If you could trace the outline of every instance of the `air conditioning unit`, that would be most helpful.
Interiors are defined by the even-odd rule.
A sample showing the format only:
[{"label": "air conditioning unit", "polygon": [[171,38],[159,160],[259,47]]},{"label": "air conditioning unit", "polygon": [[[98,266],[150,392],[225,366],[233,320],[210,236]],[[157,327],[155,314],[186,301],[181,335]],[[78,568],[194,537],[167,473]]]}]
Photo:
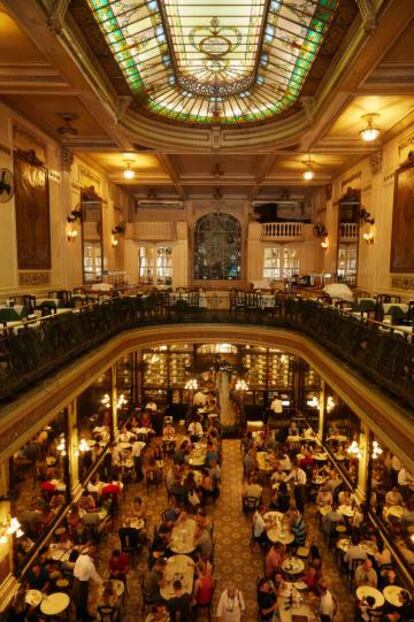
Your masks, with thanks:
[{"label": "air conditioning unit", "polygon": [[164,200],[138,200],[137,203],[137,208],[142,209],[184,209],[184,201]]}]

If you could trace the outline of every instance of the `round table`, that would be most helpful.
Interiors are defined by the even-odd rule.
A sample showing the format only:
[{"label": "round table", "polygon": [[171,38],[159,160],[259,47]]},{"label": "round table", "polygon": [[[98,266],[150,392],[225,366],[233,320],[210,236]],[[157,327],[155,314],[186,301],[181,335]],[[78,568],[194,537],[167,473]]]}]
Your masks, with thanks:
[{"label": "round table", "polygon": [[42,601],[40,605],[40,610],[44,615],[49,616],[55,616],[61,613],[66,610],[70,603],[70,597],[66,593],[62,592],[56,592],[45,597]]},{"label": "round table", "polygon": [[402,592],[409,593],[405,589],[399,586],[395,585],[389,585],[384,588],[383,593],[386,601],[395,607],[401,607],[402,605],[399,597]]},{"label": "round table", "polygon": [[304,562],[300,559],[291,557],[293,558],[286,558],[282,564],[282,569],[286,574],[293,575],[297,575],[301,574],[304,570],[305,566]]},{"label": "round table", "polygon": [[41,602],[43,598],[43,594],[40,590],[32,589],[28,589],[25,595],[25,603],[32,607],[37,607]]},{"label": "round table", "polygon": [[345,505],[340,505],[338,508],[338,510],[343,516],[351,518],[353,517],[354,512],[351,506]]},{"label": "round table", "polygon": [[324,506],[318,506],[318,511],[321,516],[325,516],[327,514],[332,510],[332,506],[326,505]]},{"label": "round table", "polygon": [[398,505],[393,505],[386,508],[384,509],[384,513],[387,517],[391,515],[397,518],[401,519],[404,514],[405,514],[406,510],[406,508],[402,506]]},{"label": "round table", "polygon": [[370,595],[375,601],[373,608],[378,608],[383,606],[385,601],[383,594],[377,589],[373,587],[369,586],[359,586],[356,591],[356,595],[359,601],[365,599]]},{"label": "round table", "polygon": [[283,532],[278,528],[274,527],[267,530],[266,534],[270,542],[274,543],[279,542],[286,545],[293,542],[295,538],[294,534],[288,531]]},{"label": "round table", "polygon": [[315,453],[314,455],[314,459],[319,462],[327,461],[328,459],[328,454],[324,453]]}]

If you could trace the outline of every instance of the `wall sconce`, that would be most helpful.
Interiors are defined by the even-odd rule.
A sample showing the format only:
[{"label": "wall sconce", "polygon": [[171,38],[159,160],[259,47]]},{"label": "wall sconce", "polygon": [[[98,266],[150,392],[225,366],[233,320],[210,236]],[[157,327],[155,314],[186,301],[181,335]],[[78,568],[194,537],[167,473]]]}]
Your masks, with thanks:
[{"label": "wall sconce", "polygon": [[321,248],[326,249],[329,247],[329,243],[328,238],[325,238],[325,239],[321,241]]},{"label": "wall sconce", "polygon": [[117,407],[118,409],[121,408],[128,403],[128,401],[123,393],[121,393],[118,398],[117,403]]},{"label": "wall sconce", "polygon": [[59,444],[57,445],[56,449],[60,452],[61,456],[66,456],[66,440],[64,435],[63,432],[60,436]]},{"label": "wall sconce", "polygon": [[374,243],[374,235],[373,231],[368,231],[370,232],[364,232],[362,236],[367,245],[370,245]]},{"label": "wall sconce", "polygon": [[367,223],[371,225],[375,225],[375,220],[367,210],[363,207],[361,207],[358,214],[360,225]]},{"label": "wall sconce", "polygon": [[72,224],[69,221],[66,226],[66,233],[67,239],[70,243],[70,241],[75,241],[78,236],[78,232],[77,229],[73,228]]},{"label": "wall sconce", "polygon": [[314,236],[321,239],[321,247],[325,249],[329,247],[328,237],[328,233],[326,228],[324,224],[322,223],[316,223],[313,228],[313,232]]},{"label": "wall sconce", "polygon": [[333,397],[332,396],[328,396],[327,398],[326,405],[326,410],[329,414],[331,412],[336,405],[336,403]]},{"label": "wall sconce", "polygon": [[67,218],[67,222],[70,223],[72,223],[79,219],[79,222],[82,218],[82,211],[78,209],[73,209],[75,210],[72,210]]},{"label": "wall sconce", "polygon": [[117,238],[113,235],[111,237],[111,241],[112,247],[114,247],[118,246],[119,242]]},{"label": "wall sconce", "polygon": [[315,408],[319,409],[320,405],[319,400],[315,394],[312,398],[307,400],[307,406],[312,407],[310,408]]},{"label": "wall sconce", "polygon": [[8,515],[6,520],[0,524],[0,544],[7,544],[9,536],[16,534],[16,537],[21,537],[24,533],[21,528],[21,525],[17,518]]},{"label": "wall sconce", "polygon": [[86,439],[82,438],[79,443],[79,451],[83,453],[86,452],[90,451],[91,449]]}]

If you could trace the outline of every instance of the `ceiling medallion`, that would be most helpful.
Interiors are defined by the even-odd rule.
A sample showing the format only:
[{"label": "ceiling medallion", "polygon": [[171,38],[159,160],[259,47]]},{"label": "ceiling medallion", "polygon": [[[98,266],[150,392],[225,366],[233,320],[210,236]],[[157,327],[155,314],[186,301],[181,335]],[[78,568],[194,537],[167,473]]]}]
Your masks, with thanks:
[{"label": "ceiling medallion", "polygon": [[207,58],[214,59],[221,59],[239,47],[242,41],[242,33],[238,28],[231,26],[221,26],[218,18],[214,17],[210,22],[210,27],[202,26],[197,26],[192,29],[189,36],[191,45],[198,51],[206,55]]}]

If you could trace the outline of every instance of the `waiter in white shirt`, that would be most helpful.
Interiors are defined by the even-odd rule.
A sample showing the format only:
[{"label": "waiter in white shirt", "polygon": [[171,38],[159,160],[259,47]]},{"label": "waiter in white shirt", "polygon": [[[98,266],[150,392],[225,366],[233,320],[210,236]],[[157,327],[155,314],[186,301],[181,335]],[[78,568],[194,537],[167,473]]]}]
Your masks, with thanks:
[{"label": "waiter in white shirt", "polygon": [[92,579],[95,583],[100,584],[104,582],[97,572],[95,566],[93,559],[96,553],[96,545],[89,545],[87,553],[79,555],[75,563],[73,574],[74,575],[73,592],[73,598],[76,608],[76,619],[84,622],[88,622],[94,617],[89,615],[88,610],[89,581]]},{"label": "waiter in white shirt", "polygon": [[270,405],[270,411],[268,419],[268,424],[277,424],[283,416],[283,405],[278,393],[276,393]]}]

